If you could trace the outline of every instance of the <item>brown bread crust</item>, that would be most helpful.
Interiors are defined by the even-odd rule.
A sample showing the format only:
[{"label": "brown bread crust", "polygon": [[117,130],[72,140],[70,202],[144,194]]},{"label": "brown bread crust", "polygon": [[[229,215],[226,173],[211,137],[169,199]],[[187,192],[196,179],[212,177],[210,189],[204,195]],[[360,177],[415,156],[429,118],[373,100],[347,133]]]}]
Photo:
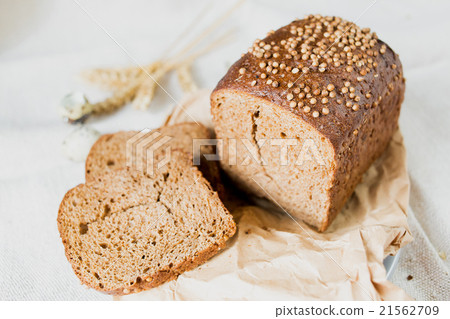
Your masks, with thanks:
[{"label": "brown bread crust", "polygon": [[[300,121],[304,121],[329,140],[334,148],[336,166],[333,185],[329,192],[331,207],[326,222],[317,228],[321,231],[325,230],[351,194],[365,171],[384,150],[397,127],[401,104],[404,98],[405,82],[402,71],[402,66],[397,54],[368,30],[362,30],[355,25],[335,17],[308,16],[306,19],[294,21],[274,32],[270,32],[265,39],[256,41],[247,53],[232,66],[213,91],[211,100],[213,118],[216,125],[227,125],[218,122],[216,97],[223,91],[231,91],[248,94],[271,102],[277,107],[287,110]],[[366,44],[354,43],[327,45],[327,26],[335,22],[340,25],[345,24],[342,30],[351,33],[355,30],[354,36],[368,39]],[[313,33],[316,40],[305,49],[310,55],[303,59],[302,45],[308,42]],[[308,28],[314,28],[319,22],[324,28],[306,35]],[[336,53],[340,55],[344,61],[336,64],[332,57]],[[311,54],[321,55],[317,64],[311,58]],[[303,40],[294,39],[303,33]],[[282,45],[283,41],[294,45],[290,46]],[[308,93],[298,85],[309,88]],[[328,52],[331,60],[323,57]],[[354,61],[348,62],[349,53]],[[351,103],[350,107],[346,106],[347,102]],[[304,107],[311,108],[307,112]],[[318,45],[323,40],[322,47]],[[310,102],[314,97],[315,103]]]}]

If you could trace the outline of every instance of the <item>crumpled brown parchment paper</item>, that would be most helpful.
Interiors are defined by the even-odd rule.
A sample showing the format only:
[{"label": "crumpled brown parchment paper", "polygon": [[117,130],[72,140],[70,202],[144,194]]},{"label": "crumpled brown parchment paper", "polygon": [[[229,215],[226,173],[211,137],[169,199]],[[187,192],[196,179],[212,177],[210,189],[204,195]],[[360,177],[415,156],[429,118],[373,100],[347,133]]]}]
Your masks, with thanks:
[{"label": "crumpled brown parchment paper", "polygon": [[[406,214],[409,196],[409,180],[406,168],[406,154],[401,133],[397,132],[385,153],[370,168],[343,210],[325,233],[319,233],[301,222],[293,220],[280,209],[264,201],[258,206],[238,206],[232,212],[238,224],[238,231],[225,249],[206,263],[194,270],[180,275],[178,279],[148,291],[119,298],[124,300],[318,300],[409,300],[410,298],[404,291],[387,280],[383,260],[387,255],[396,253],[400,248],[411,241],[412,237],[408,227]],[[196,120],[210,127],[209,90],[201,90],[187,97],[173,112],[165,124]]]}]

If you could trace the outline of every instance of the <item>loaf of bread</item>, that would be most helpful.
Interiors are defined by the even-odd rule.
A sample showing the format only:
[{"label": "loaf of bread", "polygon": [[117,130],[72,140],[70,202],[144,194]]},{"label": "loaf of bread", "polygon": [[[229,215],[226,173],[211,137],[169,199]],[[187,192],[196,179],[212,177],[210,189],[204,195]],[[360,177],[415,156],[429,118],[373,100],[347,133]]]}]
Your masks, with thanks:
[{"label": "loaf of bread", "polygon": [[339,18],[310,15],[304,19],[294,21],[276,31],[271,31],[264,40],[256,40],[247,53],[232,66],[211,94],[211,109],[217,137],[224,140],[224,146],[221,150],[221,165],[236,183],[252,194],[269,199],[293,216],[315,227],[320,231],[324,231],[344,205],[365,172],[375,159],[381,155],[398,126],[398,119],[404,95],[405,85],[401,64],[397,54],[368,29],[362,29],[352,23]]},{"label": "loaf of bread", "polygon": [[[127,167],[127,141],[135,136],[140,132],[134,131],[121,131],[116,133],[102,135],[92,147],[86,160],[85,178],[87,183],[94,181],[106,173],[118,169]],[[172,150],[176,149],[181,150],[189,154],[193,154],[193,143],[194,139],[211,139],[212,135],[206,127],[200,124],[191,122],[185,122],[152,130],[140,137],[139,141],[147,140],[149,142],[144,146],[148,149],[155,143],[166,137],[171,138],[165,144],[155,150],[155,156],[164,153],[169,146]],[[207,161],[202,155],[200,161],[200,169],[205,177],[219,194],[223,195],[224,191],[220,176],[220,169],[217,161]],[[213,154],[215,151],[212,146],[201,146],[201,155],[206,154]],[[155,132],[161,133],[155,138],[153,138]],[[138,156],[135,148],[132,156]],[[145,158],[140,158],[136,160],[145,161]],[[146,156],[144,152],[141,156]]]},{"label": "loaf of bread", "polygon": [[79,279],[88,286],[109,294],[121,295],[138,292],[144,289],[155,287],[203,263],[225,246],[226,240],[234,235],[236,227],[232,217],[200,172],[192,163],[192,159],[183,153],[173,150],[170,162],[150,176],[141,172],[127,168],[110,171],[87,184],[79,185],[67,192],[60,206],[58,217],[58,227],[65,249],[66,255]]}]

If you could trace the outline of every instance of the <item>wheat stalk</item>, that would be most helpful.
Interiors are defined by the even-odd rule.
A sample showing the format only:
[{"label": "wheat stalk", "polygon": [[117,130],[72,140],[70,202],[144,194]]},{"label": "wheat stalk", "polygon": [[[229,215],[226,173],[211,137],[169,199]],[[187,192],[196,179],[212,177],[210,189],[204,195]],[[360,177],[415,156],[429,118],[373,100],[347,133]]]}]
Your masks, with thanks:
[{"label": "wheat stalk", "polygon": [[[73,122],[85,118],[90,114],[100,114],[109,113],[117,110],[131,102],[134,108],[142,110],[148,109],[155,95],[159,81],[166,75],[172,71],[175,70],[181,88],[186,92],[192,92],[196,90],[197,86],[192,75],[192,66],[195,59],[228,41],[232,31],[227,32],[196,51],[189,53],[203,40],[223,23],[231,14],[235,10],[245,1],[240,0],[228,10],[211,25],[193,40],[186,45],[176,54],[172,57],[166,58],[164,53],[162,58],[144,67],[100,68],[84,71],[81,75],[84,80],[99,87],[113,91],[112,95],[104,100],[93,104],[88,102],[83,105],[77,105],[78,109],[72,110],[69,120]],[[207,13],[205,8],[186,30],[192,28]],[[169,51],[180,41],[175,41],[165,52]],[[185,30],[178,38],[185,38]]]}]

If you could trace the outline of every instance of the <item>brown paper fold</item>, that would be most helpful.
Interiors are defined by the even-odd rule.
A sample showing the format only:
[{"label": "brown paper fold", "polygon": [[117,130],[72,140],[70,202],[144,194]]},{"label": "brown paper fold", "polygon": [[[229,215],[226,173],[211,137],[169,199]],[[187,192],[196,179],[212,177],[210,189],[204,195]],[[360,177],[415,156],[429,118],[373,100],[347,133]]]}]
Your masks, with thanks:
[{"label": "brown paper fold", "polygon": [[[410,296],[387,280],[383,260],[387,255],[395,253],[412,240],[406,217],[409,193],[409,181],[406,168],[406,154],[401,133],[397,131],[385,153],[370,168],[341,213],[325,233],[319,233],[299,221],[295,221],[275,205],[262,201],[256,206],[239,206],[232,211],[238,225],[237,234],[230,241],[226,249],[205,264],[192,271],[180,275],[178,279],[148,291],[120,298],[125,300],[318,300],[410,300]],[[209,91],[201,90],[188,97],[176,108],[165,124],[196,120],[212,128],[209,113]]]}]

